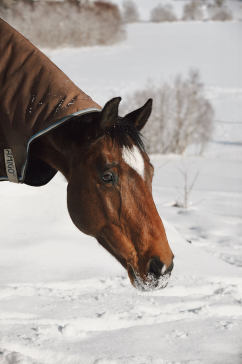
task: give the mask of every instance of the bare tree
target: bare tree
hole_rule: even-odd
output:
[[[13,5],[15,1],[16,0],[0,0],[0,7],[4,8],[8,8],[12,6],[13,6]]]
[[[136,4],[131,0],[125,0],[123,3],[123,21],[126,23],[131,23],[138,22],[139,20],[139,15]]]
[[[150,21],[153,22],[170,22],[178,20],[174,12],[173,7],[169,4],[164,5],[160,4],[158,5],[152,9],[150,16]]]
[[[150,82],[143,90],[139,90],[129,97],[129,110],[143,104],[148,98],[152,97],[154,101],[153,108],[149,123],[145,127],[143,131],[148,152],[153,153],[173,153],[182,154],[190,144],[200,145],[200,152],[202,152],[207,142],[211,138],[213,127],[213,109],[210,103],[203,95],[203,86],[199,79],[199,75],[197,71],[190,71],[188,77],[184,79],[179,74],[175,79],[173,84],[164,84],[160,86],[154,85]],[[127,102],[123,107],[124,112],[129,112]]]
[[[233,20],[233,16],[230,10],[226,8],[219,8],[213,11],[213,15],[211,16],[211,20],[218,21],[228,21]]]
[[[219,7],[220,7],[224,6],[225,0],[215,0],[215,5]]]
[[[185,20],[202,20],[203,18],[202,4],[201,1],[197,0],[192,0],[191,2],[184,5],[183,11],[183,15],[182,19]]]
[[[211,20],[218,21],[229,21],[233,19],[233,15],[231,11],[226,5],[225,1],[221,0],[214,0],[214,2],[213,3],[209,3],[207,6],[209,17]]]
[[[104,1],[86,2],[75,0],[67,0],[59,2],[47,1],[17,0],[19,1],[12,1],[12,5],[7,8],[0,5],[0,16],[8,22],[38,46],[55,48],[62,46],[75,46],[103,44],[111,44],[123,39],[124,33],[120,11],[116,5]]]

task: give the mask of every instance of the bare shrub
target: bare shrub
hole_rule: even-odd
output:
[[[111,44],[123,38],[124,34],[122,27],[121,15],[117,6],[113,4],[101,1],[97,1],[93,3],[86,2],[85,4],[76,0],[68,0],[60,2],[48,1],[19,0],[14,2],[12,6],[8,8],[0,6],[0,16],[8,22],[38,46],[55,48],[61,46],[80,46],[103,44]]]
[[[131,0],[125,0],[123,3],[123,21],[126,23],[131,23],[138,22],[139,20],[139,15],[136,4]]]
[[[193,177],[191,171],[189,171],[188,166],[185,165],[181,163],[181,168],[179,168],[179,171],[182,176],[183,182],[183,187],[181,187],[180,195],[179,197],[173,205],[175,207],[183,208],[185,209],[189,208],[191,195],[194,188],[194,186],[199,176],[199,172],[198,171],[194,174],[193,172]]]
[[[16,0],[0,0],[0,7],[7,8],[12,7],[15,1]]]
[[[231,11],[226,5],[225,1],[223,0],[213,0],[213,2],[207,4],[207,8],[209,19],[216,21],[229,21],[233,19],[233,15]]]
[[[219,7],[220,7],[224,6],[225,0],[215,0],[215,5]]]
[[[177,19],[172,6],[168,4],[164,5],[159,4],[159,5],[152,9],[150,16],[150,21],[153,22],[169,22],[176,21]]]
[[[213,9],[212,13],[211,20],[218,21],[229,21],[233,19],[233,16],[230,10],[224,7],[218,7],[214,9]]]
[[[194,0],[189,3],[184,5],[183,11],[183,15],[182,19],[185,20],[202,20],[203,18],[202,3],[198,0]]]
[[[201,153],[207,142],[211,137],[213,124],[213,109],[210,103],[203,95],[203,86],[200,81],[198,72],[192,70],[185,80],[179,74],[176,78],[173,84],[164,84],[160,86],[149,84],[145,89],[135,92],[129,99],[129,108],[132,109],[136,108],[143,104],[148,98],[152,97],[154,101],[153,109],[150,120],[143,130],[147,151],[151,153],[183,153],[189,145],[194,144],[200,147]],[[122,111],[128,112],[127,103]]]

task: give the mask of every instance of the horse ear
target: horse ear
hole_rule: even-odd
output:
[[[152,110],[152,106],[153,100],[150,98],[142,107],[128,114],[124,117],[125,119],[134,124],[137,129],[140,130],[143,128],[147,121],[150,115]]]
[[[117,98],[113,98],[107,102],[101,112],[101,116],[100,125],[101,129],[103,130],[107,129],[111,127],[117,122],[118,114],[118,107],[121,100],[121,97],[115,97]]]

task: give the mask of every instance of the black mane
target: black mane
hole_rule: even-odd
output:
[[[139,131],[135,126],[135,125],[123,117],[119,117],[115,123],[111,127],[104,130],[100,130],[99,122],[100,112],[93,112],[88,114],[80,116],[79,115],[72,118],[67,121],[59,127],[55,128],[51,132],[61,136],[63,147],[73,141],[79,144],[82,139],[82,143],[89,143],[96,140],[104,135],[108,136],[112,139],[113,143],[116,143],[120,148],[125,147],[132,148],[133,145],[135,145],[142,150],[145,151],[144,143],[142,139],[142,135]]]

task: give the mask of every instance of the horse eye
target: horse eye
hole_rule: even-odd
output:
[[[112,181],[114,180],[112,172],[105,172],[102,177],[102,180],[106,183],[114,182]]]

